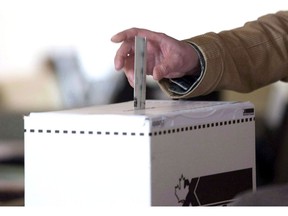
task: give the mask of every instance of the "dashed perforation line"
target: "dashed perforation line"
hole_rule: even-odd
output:
[[[191,131],[206,129],[211,128],[224,126],[236,124],[240,124],[255,121],[255,117],[251,117],[249,118],[245,118],[233,120],[224,121],[201,124],[200,124],[188,126],[176,128],[165,129],[163,130],[159,130],[151,132],[145,134],[144,132],[135,132],[105,131],[94,131],[88,130],[90,131],[80,130],[62,130],[54,129],[56,130],[48,129],[24,129],[25,134],[26,133],[53,134],[68,134],[93,135],[118,136],[146,136],[144,135],[153,136],[158,136]]]

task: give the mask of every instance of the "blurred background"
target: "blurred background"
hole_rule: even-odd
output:
[[[146,28],[165,33],[177,39],[183,39],[211,31],[217,32],[241,26],[247,21],[254,20],[262,15],[288,9],[288,1],[261,1],[251,0],[248,5],[244,1],[208,0],[195,1],[183,0],[152,0],[141,1],[125,0],[107,0],[103,1],[81,0],[0,0],[0,205],[24,205],[24,149],[23,116],[35,111],[46,111],[122,102],[133,99],[133,91],[122,73],[114,70],[113,59],[119,44],[114,44],[109,40],[114,34],[127,28],[136,27]],[[227,91],[213,93],[205,97],[196,98],[193,100],[233,100],[250,101],[254,103],[256,108],[257,180],[259,186],[287,181],[288,161],[283,155],[288,152],[287,147],[284,143],[288,142],[286,137],[287,99],[288,90],[287,85],[279,82],[249,94],[239,94]],[[160,90],[155,82],[148,78],[147,93],[147,99],[168,99]]]

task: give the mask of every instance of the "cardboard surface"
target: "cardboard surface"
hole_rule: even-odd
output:
[[[203,102],[181,101],[159,101],[147,100],[145,110],[134,110],[132,101],[123,103],[54,112],[38,113],[33,113],[25,117],[25,205],[65,205],[88,205],[151,206],[212,205],[222,205],[231,201],[236,194],[244,190],[256,190],[255,169],[255,122],[253,105],[248,102]]]

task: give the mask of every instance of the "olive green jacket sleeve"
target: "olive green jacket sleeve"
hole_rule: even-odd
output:
[[[212,32],[185,40],[196,46],[203,56],[205,64],[201,79],[197,85],[181,96],[168,90],[171,83],[168,79],[163,79],[159,81],[160,86],[171,98],[186,98],[208,94],[216,90],[232,90],[240,92],[249,92],[280,80],[288,81],[288,11],[280,11],[280,12],[260,17],[258,20],[246,23],[243,27],[238,28],[228,31],[223,31],[217,34]]]

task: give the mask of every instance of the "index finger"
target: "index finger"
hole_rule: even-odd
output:
[[[112,35],[111,41],[117,43],[128,40],[136,38],[134,37],[139,34],[140,30],[141,29],[135,28],[130,28],[132,29],[128,29],[118,33],[113,36]]]
[[[162,33],[159,33],[151,31],[146,29],[136,28],[132,28],[128,29],[118,33],[111,38],[111,41],[117,43],[119,43],[125,41],[134,40],[136,35],[137,36],[144,37],[155,42],[159,43],[162,41],[163,35]]]

